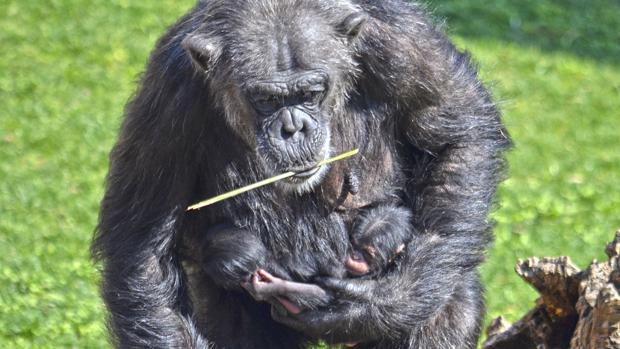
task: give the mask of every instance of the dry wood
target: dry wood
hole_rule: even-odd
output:
[[[487,330],[487,340],[484,344],[483,349],[620,349],[620,296],[618,292],[620,285],[620,231],[617,231],[614,240],[607,247],[608,261],[601,262],[594,261],[587,270],[580,271],[567,257],[553,258],[533,258],[517,263],[516,271],[524,280],[535,288],[541,296],[536,302],[536,306],[512,326],[501,317],[493,321]]]

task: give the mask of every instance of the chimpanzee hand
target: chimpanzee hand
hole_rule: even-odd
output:
[[[352,347],[355,343],[376,341],[388,331],[396,331],[386,327],[368,325],[380,316],[379,312],[389,309],[392,297],[388,295],[390,288],[387,279],[379,281],[371,278],[356,279],[319,278],[315,280],[318,285],[290,283],[284,287],[293,295],[297,290],[302,296],[309,298],[313,295],[327,295],[327,297],[314,297],[323,301],[330,296],[335,300],[327,306],[317,310],[315,306],[296,308],[284,303],[274,305],[271,315],[274,319],[311,337],[326,340],[331,343],[347,343]],[[373,276],[386,269],[396,257],[404,252],[406,244],[412,239],[411,216],[410,210],[400,207],[384,205],[370,209],[358,218],[351,234],[352,252],[344,263],[351,276]],[[380,304],[382,300],[386,300],[386,304]]]
[[[353,276],[374,275],[386,268],[405,248],[412,235],[410,210],[405,208],[385,205],[370,209],[359,217],[355,223],[351,236],[351,241],[353,248],[345,263],[348,272]]]
[[[285,280],[272,275],[264,270],[258,270],[252,277],[250,281],[241,285],[258,301],[266,301],[272,304],[277,311],[283,313],[300,314],[303,310],[314,309],[327,305],[331,298],[328,293],[318,286],[311,284],[302,283]]]
[[[329,306],[314,310],[306,310],[295,313],[290,311],[286,312],[281,311],[276,307],[272,307],[272,316],[275,320],[307,335],[312,338],[325,340],[331,344],[347,343],[352,347],[355,343],[376,341],[382,334],[376,326],[367,326],[377,318],[378,308],[373,307],[373,295],[379,286],[377,280],[367,279],[349,279],[345,281],[333,278],[323,278],[315,281],[326,291],[334,295],[334,300]]]
[[[474,287],[466,283],[475,284],[474,272],[454,263],[450,256],[457,247],[450,242],[457,240],[453,237],[445,238],[432,234],[414,235],[393,269],[374,278],[318,278],[314,280],[315,284],[331,295],[333,300],[325,307],[314,310],[305,310],[297,314],[272,311],[272,317],[277,321],[303,333],[310,337],[324,340],[330,343],[366,343],[383,347],[390,347],[387,343],[403,343],[413,331],[421,331],[428,326],[433,326],[434,316],[442,318],[439,314],[444,311],[449,313],[442,317],[449,320],[451,309],[457,309],[465,314],[475,307],[469,298],[454,291],[460,288]]]

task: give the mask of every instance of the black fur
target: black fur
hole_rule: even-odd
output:
[[[387,269],[392,262],[401,254],[414,236],[415,232],[410,223],[412,222],[412,215],[409,207],[379,206],[362,213],[356,220],[351,233],[352,253],[356,254],[369,265],[369,270],[367,276],[373,275]]]
[[[504,165],[503,152],[511,145],[495,106],[466,54],[459,52],[442,33],[429,22],[419,6],[398,0],[203,0],[159,40],[134,99],[129,103],[119,139],[111,154],[111,164],[93,248],[94,257],[103,262],[103,296],[110,313],[109,327],[118,348],[208,348],[280,348],[300,348],[318,338],[336,343],[359,343],[360,348],[476,348],[483,311],[482,293],[477,269],[491,240],[492,223],[487,218]],[[288,160],[264,142],[266,122],[255,118],[251,104],[243,94],[245,84],[282,71],[301,71],[319,66],[330,78],[321,114],[311,114],[331,133],[330,154],[361,148],[358,157],[333,165],[324,180],[297,192],[280,184],[256,190],[194,213],[184,212],[188,204],[261,180],[282,169]],[[343,264],[351,248],[349,232],[367,205],[408,208],[411,219],[407,247],[392,266],[374,277],[348,278]],[[246,277],[244,270],[271,265],[281,277],[318,285],[331,296],[328,305],[310,307],[298,315],[270,311],[271,305],[256,301],[227,277]],[[243,245],[238,240],[215,259],[208,255],[210,238],[228,230],[236,234],[249,234]],[[274,53],[271,38],[287,36],[289,53],[281,57]],[[340,192],[335,189],[351,185],[347,170],[355,168],[357,189]],[[309,145],[304,162],[316,155]],[[245,252],[250,258],[239,264]],[[225,263],[214,268],[211,262]]]

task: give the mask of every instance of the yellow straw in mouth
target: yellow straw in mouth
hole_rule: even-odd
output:
[[[296,175],[296,172],[287,172],[259,182],[234,190],[217,196],[200,202],[188,207],[187,211],[199,210],[200,209],[231,198],[252,190],[259,188]],[[317,164],[316,168],[338,161],[357,155],[360,149],[356,149],[322,161]]]

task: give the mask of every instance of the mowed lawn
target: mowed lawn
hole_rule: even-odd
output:
[[[193,1],[65,0],[7,0],[0,2],[0,212],[0,348],[87,348],[108,347],[104,326],[105,315],[98,293],[98,273],[89,258],[88,250],[97,215],[107,164],[107,154],[115,139],[124,104],[131,95],[151,47],[165,28],[193,5]],[[583,268],[592,258],[603,258],[603,246],[620,226],[620,6],[617,0],[496,0],[436,0],[430,5],[438,18],[445,18],[451,36],[479,62],[484,80],[489,83],[504,112],[506,122],[517,146],[509,155],[511,178],[502,185],[498,201],[496,243],[483,270],[490,317],[503,314],[514,321],[534,303],[535,293],[512,272],[516,259],[536,255],[541,256],[570,255]]]

